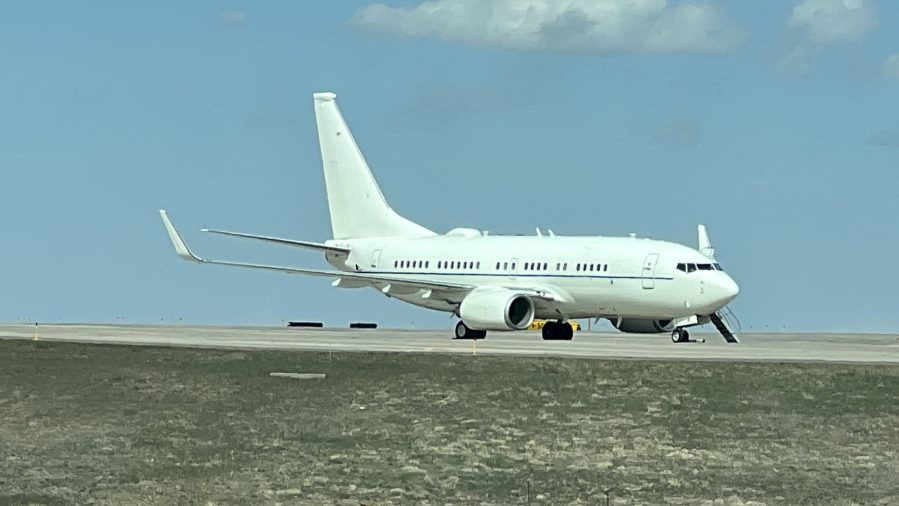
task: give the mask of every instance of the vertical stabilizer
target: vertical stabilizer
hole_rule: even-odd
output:
[[[335,93],[314,93],[314,104],[333,234],[334,239],[374,237],[435,235],[431,231],[402,217],[390,208],[373,177],[365,160],[337,107]]]

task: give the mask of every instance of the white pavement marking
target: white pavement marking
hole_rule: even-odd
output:
[[[873,334],[741,334],[742,344],[727,344],[715,335],[705,335],[706,343],[672,343],[667,334],[641,335],[614,333],[577,333],[573,341],[543,341],[539,333],[525,331],[509,333],[493,332],[476,346],[478,355],[502,355],[675,360],[807,361],[878,363],[899,364],[899,335]],[[471,342],[451,340],[451,330],[317,329],[246,327],[52,324],[38,326],[37,333],[42,341],[55,341],[154,346],[173,346],[230,349],[313,350],[340,352],[399,352],[472,354]],[[35,332],[34,324],[0,324],[0,339],[32,339]]]

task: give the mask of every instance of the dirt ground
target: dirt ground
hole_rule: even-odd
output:
[[[608,490],[612,504],[899,504],[899,366],[709,362],[661,362],[369,353],[248,352],[0,341],[0,504],[528,504],[550,504],[604,504]],[[325,380],[270,377],[270,372],[326,373]]]

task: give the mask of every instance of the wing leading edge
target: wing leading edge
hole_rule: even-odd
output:
[[[241,238],[245,238],[275,243],[285,245],[311,249],[330,252],[341,254],[347,254],[351,251],[347,248],[318,243],[280,238],[276,237],[228,231],[207,229],[202,229],[203,232]]]

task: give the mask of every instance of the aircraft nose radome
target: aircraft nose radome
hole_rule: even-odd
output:
[[[729,276],[725,274],[716,282],[718,294],[721,300],[722,305],[725,305],[732,301],[739,293],[739,287],[735,281]]]

